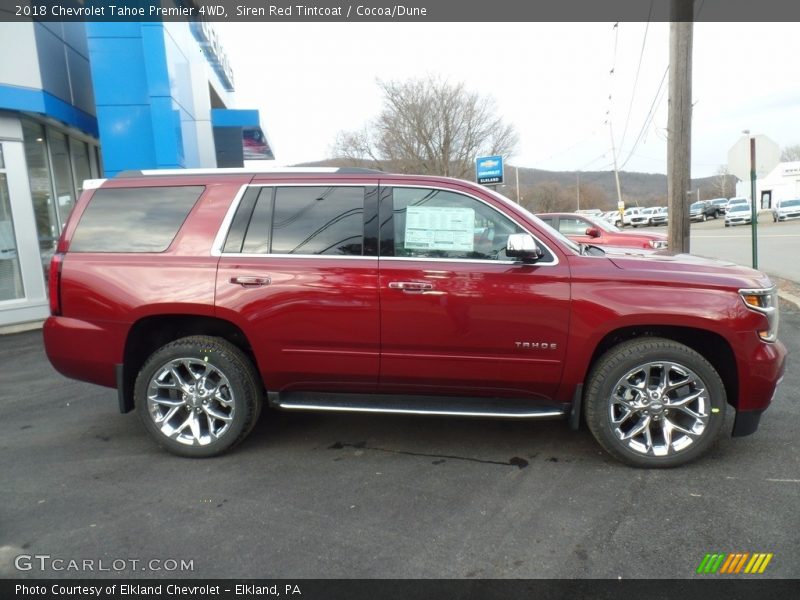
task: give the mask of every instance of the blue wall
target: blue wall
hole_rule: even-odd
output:
[[[197,119],[210,120],[210,115],[198,115],[193,102],[190,55],[195,48],[182,47],[162,23],[87,23],[90,61],[94,86],[97,115],[106,176],[112,176],[122,170],[135,169],[198,167],[197,151],[185,151],[182,123],[194,123]]]

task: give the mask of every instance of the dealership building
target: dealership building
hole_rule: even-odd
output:
[[[39,321],[48,315],[47,267],[63,227],[86,179],[108,177],[130,169],[241,167],[244,160],[274,158],[257,110],[234,109],[234,75],[213,29],[206,23],[63,23],[30,21],[0,24],[0,129],[0,327]]]

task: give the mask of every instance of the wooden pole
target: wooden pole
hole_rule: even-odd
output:
[[[692,76],[693,0],[671,0],[670,51],[667,177],[669,217],[668,236],[669,247],[674,252],[688,253],[690,249],[689,191],[691,186],[691,146]]]

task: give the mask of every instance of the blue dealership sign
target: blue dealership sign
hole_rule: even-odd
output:
[[[476,180],[478,184],[487,185],[495,185],[503,183],[503,160],[502,156],[489,156],[485,157],[478,157],[476,160]]]

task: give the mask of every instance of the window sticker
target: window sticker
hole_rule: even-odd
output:
[[[410,250],[441,250],[445,251],[470,252],[474,250],[475,216],[475,209],[467,208],[433,207],[421,206],[409,206],[406,210],[405,241],[405,249]]]

